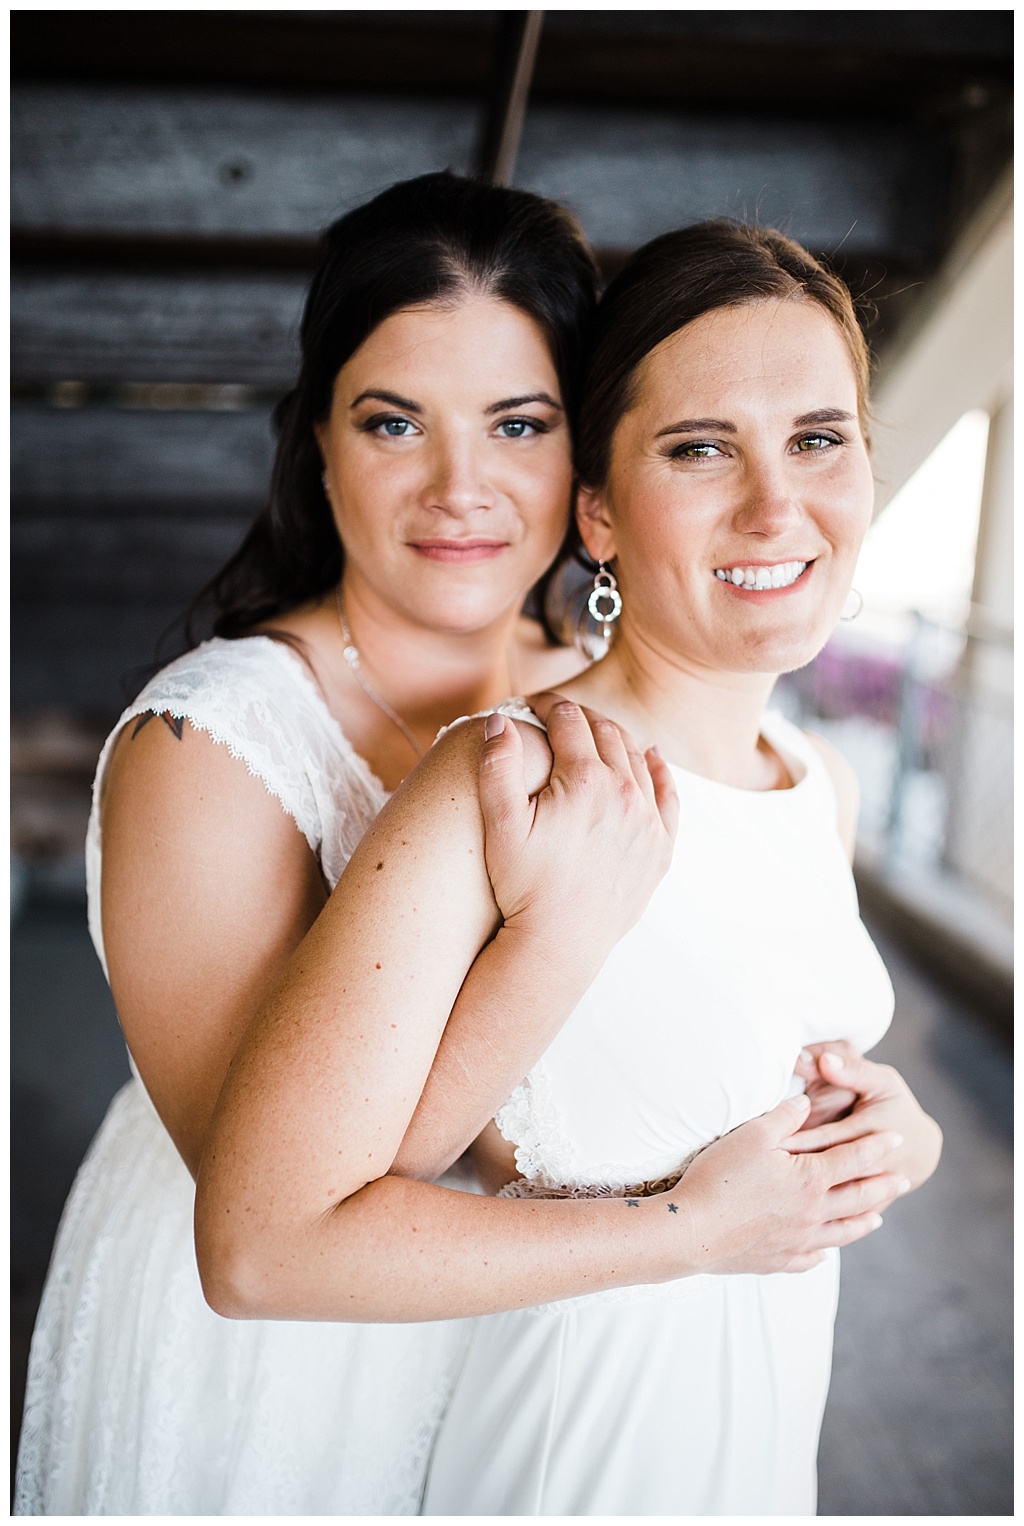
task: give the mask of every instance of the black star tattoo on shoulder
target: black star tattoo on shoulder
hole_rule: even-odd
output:
[[[152,720],[156,718],[162,720],[180,742],[183,735],[184,718],[173,716],[169,710],[159,713],[150,711],[140,716],[131,734],[133,740],[145,726]]]

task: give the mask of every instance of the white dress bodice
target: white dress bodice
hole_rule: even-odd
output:
[[[542,1059],[497,1115],[498,1127],[516,1147],[519,1170],[542,1188],[622,1189],[671,1174],[696,1150],[781,1101],[791,1088],[797,1054],[808,1043],[844,1037],[863,1051],[878,1042],[891,1018],[894,994],[886,971],[860,919],[852,873],[837,831],[835,791],[820,752],[800,731],[775,714],[767,716],[763,734],[784,758],[797,782],[787,789],[759,793],[735,788],[674,768],[681,814],[673,861],[639,922],[610,953],[601,971]],[[615,865],[598,863],[593,872],[612,877]]]
[[[786,721],[769,715],[762,730],[798,782],[785,791],[743,792],[675,768],[681,818],[672,863],[637,925],[618,944],[542,1058],[497,1114],[498,1128],[514,1145],[522,1178],[503,1190],[510,1197],[621,1196],[664,1191],[696,1152],[738,1125],[773,1108],[792,1089],[798,1050],[809,1042],[842,1038],[869,1049],[889,1025],[894,996],[884,968],[859,918],[852,876],[837,830],[835,795],[826,766],[813,744]],[[659,1515],[675,1517],[814,1514],[816,1441],[827,1393],[838,1282],[838,1253],[799,1275],[698,1275],[658,1284],[614,1289],[481,1318],[433,1450],[423,1509],[429,1515]],[[593,875],[614,877],[615,864],[595,860]]]

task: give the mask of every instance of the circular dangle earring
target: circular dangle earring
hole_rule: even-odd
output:
[[[850,613],[846,613],[846,607],[844,604],[844,611],[840,617],[841,621],[848,622],[855,620],[862,612],[864,605],[864,599],[858,589],[851,588],[847,597],[847,603],[853,598],[856,602]]]
[[[606,649],[610,644],[612,632],[612,625],[622,613],[622,599],[619,593],[615,577],[601,560],[594,578],[593,587],[587,601],[587,608],[594,621],[602,627],[601,633]]]

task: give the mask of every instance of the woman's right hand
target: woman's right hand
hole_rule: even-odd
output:
[[[663,1200],[674,1224],[691,1229],[694,1254],[687,1269],[718,1274],[802,1272],[823,1261],[827,1249],[852,1243],[881,1226],[881,1213],[911,1185],[891,1164],[903,1138],[894,1132],[873,1132],[813,1154],[791,1154],[786,1146],[808,1116],[809,1101],[804,1095],[785,1099],[775,1109],[733,1130],[701,1152],[677,1186]]]
[[[670,863],[680,810],[670,770],[654,749],[643,754],[633,739],[613,721],[551,692],[532,700],[533,711],[545,722],[552,756],[550,776],[539,792],[528,793],[523,738],[517,726],[501,715],[488,717],[479,768],[479,795],[485,830],[486,866],[505,928],[560,951],[561,959],[583,961],[592,976],[618,940],[636,923]]]

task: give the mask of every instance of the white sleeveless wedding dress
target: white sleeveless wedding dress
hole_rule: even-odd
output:
[[[662,1189],[685,1158],[740,1124],[773,1108],[790,1091],[797,1054],[806,1043],[845,1037],[863,1050],[875,1045],[890,1022],[894,995],[884,967],[859,917],[852,875],[837,833],[835,793],[820,754],[802,733],[777,716],[767,716],[763,735],[787,762],[796,785],[769,793],[741,791],[674,768],[682,813],[673,863],[636,927],[619,943],[543,1058],[496,1116],[525,1179],[503,1190],[513,1196],[617,1195],[627,1200]],[[445,1515],[622,1515],[813,1514],[817,1439],[829,1381],[839,1257],[832,1251],[825,1262],[805,1274],[697,1276],[665,1284],[619,1290],[479,1319],[432,1457],[423,1513]],[[613,878],[615,864],[594,862],[593,874]]]
[[[214,1314],[203,1299],[194,1257],[192,1180],[137,1076],[117,1094],[80,1170],[63,1215],[33,1338],[15,1500],[16,1514],[416,1514],[428,1451],[468,1341],[470,1322],[376,1325],[230,1321]],[[114,738],[126,722],[147,711],[168,712],[211,734],[264,783],[302,830],[331,888],[386,797],[386,791],[345,739],[300,660],[279,642],[256,636],[238,641],[211,640],[160,672],[125,711],[99,759],[87,844],[89,926],[105,970],[100,911],[101,845],[97,803]]]

